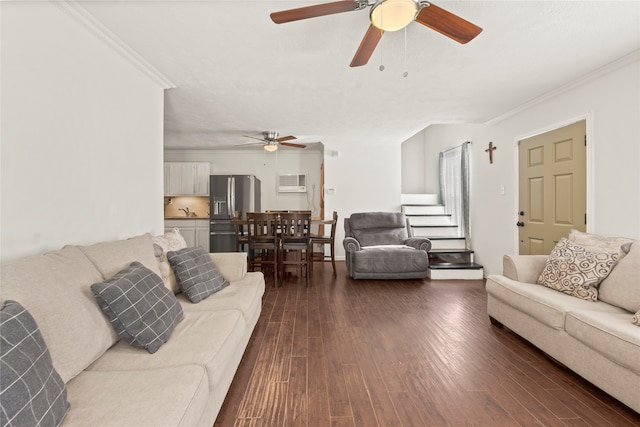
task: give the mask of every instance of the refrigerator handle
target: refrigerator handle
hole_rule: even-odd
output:
[[[232,177],[228,177],[227,186],[227,207],[228,211],[227,213],[231,214],[231,204],[232,184]]]
[[[232,183],[231,202],[231,208],[229,213],[232,217],[235,213],[235,209],[236,210],[235,206],[235,202],[236,186],[235,177],[232,177]]]

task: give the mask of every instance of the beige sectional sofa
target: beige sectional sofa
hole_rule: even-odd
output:
[[[540,275],[547,263],[547,256],[508,255],[504,256],[503,275],[492,275],[487,278],[486,289],[488,296],[487,310],[493,324],[499,327],[503,325],[524,338],[562,364],[636,411],[640,412],[640,327],[632,322],[638,322],[636,313],[640,308],[640,242],[635,241],[626,255],[619,260],[608,276],[599,284],[597,302],[586,300],[537,284]]]
[[[246,253],[210,254],[213,263],[230,285],[195,305],[180,294],[176,295],[184,313],[167,341],[153,355],[141,348],[135,348],[120,339],[99,307],[90,288],[92,284],[105,281],[135,260],[160,275],[151,235],[147,234],[125,240],[99,243],[91,246],[67,246],[58,251],[6,263],[1,266],[0,299],[17,301],[33,316],[49,350],[54,367],[64,382],[70,407],[62,422],[62,426],[209,426],[213,425],[260,314],[264,283],[263,274],[247,272]]]

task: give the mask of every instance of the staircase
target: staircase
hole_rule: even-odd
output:
[[[483,267],[474,262],[474,253],[471,249],[467,248],[466,239],[460,236],[458,228],[446,210],[444,205],[439,204],[438,196],[434,194],[401,194],[402,212],[408,217],[414,237],[425,237],[431,239],[432,247],[429,253],[429,277],[433,280],[459,279],[464,280],[477,280],[483,278]]]

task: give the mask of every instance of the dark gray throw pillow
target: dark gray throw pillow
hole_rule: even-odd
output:
[[[211,295],[230,285],[230,284],[217,270],[212,262],[208,253],[201,247],[190,247],[175,251],[167,252],[167,258],[176,276],[177,280],[183,292],[191,302],[197,303]]]
[[[69,408],[66,389],[64,383],[52,364],[52,359],[37,325],[31,314],[17,302],[7,300],[0,311],[0,426],[57,426],[61,423]]]
[[[150,353],[155,353],[169,338],[176,325],[183,318],[183,311],[174,294],[165,287],[161,278],[138,262],[134,262],[116,274],[113,278],[106,282],[93,284],[91,289],[95,296],[100,307],[108,318],[118,335],[126,342],[134,346],[147,349]]]

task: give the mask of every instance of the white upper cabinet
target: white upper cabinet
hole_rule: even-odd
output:
[[[209,184],[210,164],[207,162],[166,162],[164,165],[164,192],[165,196],[177,196],[190,195],[205,196],[209,195]]]
[[[195,195],[209,195],[210,173],[210,163],[206,162],[195,163],[194,187]]]

